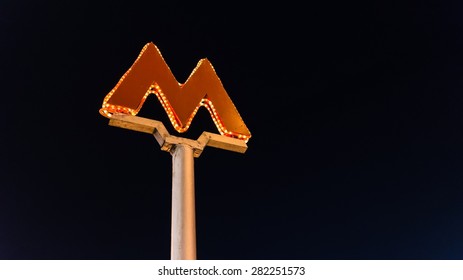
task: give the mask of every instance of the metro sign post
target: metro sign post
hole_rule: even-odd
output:
[[[162,150],[169,152],[172,156],[172,197],[171,230],[171,260],[196,260],[196,234],[194,172],[194,158],[199,157],[204,148],[208,146],[243,153],[247,150],[247,143],[251,136],[249,131],[224,88],[212,65],[208,59],[201,59],[185,83],[181,84],[175,78],[162,56],[158,48],[151,42],[144,46],[138,57],[133,64],[120,79],[116,85],[104,98],[100,114],[110,119],[109,125],[151,134],[155,137]],[[136,116],[149,94],[155,94],[166,112],[173,127],[177,132],[182,133],[187,131],[198,109],[202,106],[208,110],[220,134],[204,132],[196,140],[172,136],[161,122]]]

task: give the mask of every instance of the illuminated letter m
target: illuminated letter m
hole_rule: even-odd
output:
[[[200,105],[206,107],[219,131],[223,135],[248,141],[251,136],[250,132],[246,126],[223,86],[212,65],[208,59],[201,59],[184,84],[180,83],[176,80],[157,47],[152,43],[147,43],[133,64],[120,79],[116,86],[105,96],[100,113],[107,118],[116,113],[135,115],[139,112],[149,94],[156,94],[176,131],[181,132],[187,131]]]

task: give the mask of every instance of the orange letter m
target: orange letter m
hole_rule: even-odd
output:
[[[221,135],[241,139],[247,142],[251,136],[250,132],[246,126],[223,86],[212,65],[207,58],[201,59],[184,84],[179,83],[164,60],[158,48],[152,43],[147,43],[133,64],[120,79],[114,88],[105,96],[100,113],[104,116],[110,118],[114,113],[136,115],[139,111],[149,94],[156,94],[176,131],[181,133],[187,131],[200,105],[206,107]]]

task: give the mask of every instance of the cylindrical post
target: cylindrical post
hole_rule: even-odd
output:
[[[171,153],[173,166],[172,181],[172,212],[171,245],[171,260],[196,260],[196,236],[195,213],[195,200],[194,177],[194,159],[193,148],[185,144],[177,144]]]

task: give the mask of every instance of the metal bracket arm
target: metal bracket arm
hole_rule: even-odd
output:
[[[145,133],[152,134],[155,138],[163,151],[171,152],[172,148],[179,144],[186,144],[193,148],[194,157],[199,157],[206,146],[208,146],[240,153],[245,153],[247,146],[246,142],[243,140],[232,138],[218,134],[207,132],[203,132],[197,140],[188,139],[174,136],[169,134],[162,122],[154,120],[136,116],[120,114],[115,114],[110,117],[109,125]]]

